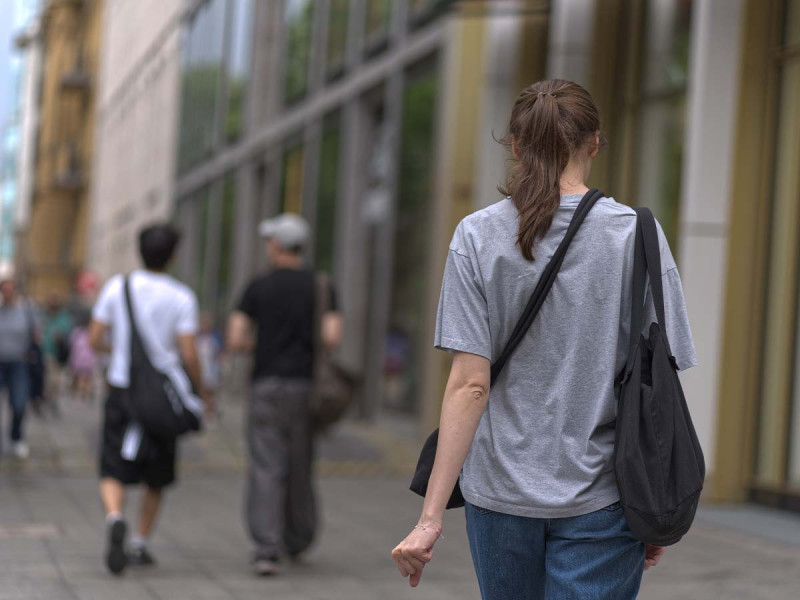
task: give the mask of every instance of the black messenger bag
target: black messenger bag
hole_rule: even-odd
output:
[[[555,280],[570,244],[586,216],[597,201],[603,197],[603,192],[593,188],[584,195],[575,212],[565,235],[543,272],[523,312],[501,354],[491,366],[491,385],[494,383],[508,360],[529,329],[545,300]],[[426,495],[438,445],[438,427],[427,439],[421,451],[417,466],[410,487],[411,491],[423,497]],[[458,480],[446,507],[447,509],[463,507],[465,503]]]
[[[167,375],[156,369],[149,357],[145,348],[135,321],[131,299],[129,278],[124,279],[124,292],[130,324],[131,345],[129,386],[126,391],[126,405],[132,420],[140,424],[145,431],[153,437],[162,440],[172,440],[183,434],[202,429],[202,408],[198,399],[192,394],[191,389],[180,389],[191,386],[188,384],[180,387]],[[197,405],[189,407],[190,402]]]
[[[695,515],[705,475],[704,457],[689,412],[678,376],[676,362],[671,352],[666,330],[659,242],[655,219],[648,208],[636,208],[637,218],[632,297],[630,348],[628,361],[618,380],[620,391],[617,412],[615,442],[615,469],[620,497],[629,528],[635,537],[644,543],[659,546],[675,544],[689,530]],[[647,339],[643,334],[644,303],[647,278],[651,289],[658,323],[650,323]]]

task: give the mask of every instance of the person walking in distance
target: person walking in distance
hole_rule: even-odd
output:
[[[42,328],[42,347],[45,363],[45,381],[44,400],[52,412],[57,413],[61,396],[65,390],[65,377],[69,360],[70,338],[74,323],[73,317],[65,304],[62,296],[56,291],[51,291],[44,308],[44,318]]]
[[[92,347],[99,352],[111,352],[106,378],[110,389],[105,406],[100,463],[100,496],[106,513],[107,531],[106,565],[112,573],[119,574],[129,565],[153,565],[155,561],[147,546],[166,488],[176,479],[176,442],[149,437],[145,431],[134,456],[123,447],[133,443],[130,425],[131,420],[125,401],[125,391],[136,374],[131,372],[131,326],[125,294],[125,284],[127,279],[137,329],[153,366],[165,374],[183,368],[203,398],[201,369],[196,346],[198,326],[198,301],[191,290],[166,272],[179,242],[179,233],[170,224],[156,224],[142,230],[139,237],[139,249],[145,270],[135,270],[127,278],[121,275],[111,278],[101,291],[93,310],[89,336]],[[125,486],[142,483],[145,487],[141,502],[139,524],[128,549],[126,546],[127,525],[123,515]]]
[[[29,455],[29,448],[24,439],[23,423],[30,390],[30,379],[28,365],[28,356],[37,334],[31,306],[18,292],[16,284],[12,279],[4,279],[0,284],[0,390],[7,389],[12,413],[10,437],[14,456],[20,459],[26,459]]]
[[[307,549],[314,539],[317,517],[311,479],[312,441],[309,412],[315,339],[319,337],[325,346],[332,349],[339,344],[342,334],[342,319],[337,312],[333,291],[329,288],[328,311],[322,318],[321,332],[314,331],[314,318],[316,279],[314,272],[304,266],[303,255],[309,240],[309,226],[301,216],[287,213],[261,223],[259,232],[266,240],[268,258],[272,269],[268,274],[258,277],[248,285],[237,308],[228,319],[227,348],[232,351],[255,350],[251,398],[247,428],[250,457],[246,497],[246,518],[250,534],[256,545],[252,564],[257,574],[268,575],[276,572],[282,549],[295,559]]]
[[[454,353],[443,401],[437,448],[419,521],[391,553],[399,570],[415,587],[433,555],[434,545],[441,535],[443,513],[458,481],[465,501],[467,535],[482,597],[487,600],[631,600],[637,596],[644,568],[657,564],[665,548],[644,545],[631,534],[619,494],[614,468],[616,404],[615,380],[628,360],[637,212],[585,185],[601,143],[599,111],[589,93],[575,82],[548,79],[527,87],[514,102],[506,142],[515,160],[501,193],[507,197],[461,220],[451,241],[443,279],[434,345]],[[687,369],[697,363],[679,276],[663,231],[657,225],[667,332],[678,369]],[[492,366],[500,357],[556,249],[571,241],[564,258],[538,313],[499,373],[492,382]],[[652,295],[645,306],[654,315]]]

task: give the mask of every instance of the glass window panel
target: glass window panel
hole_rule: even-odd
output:
[[[387,34],[390,26],[392,5],[392,0],[366,0],[365,36],[368,43],[374,43],[384,38]]]
[[[643,63],[643,90],[644,94],[657,93],[676,88],[685,88],[688,77],[692,1],[686,0],[648,0],[646,13],[645,36],[645,53]]]
[[[237,186],[235,173],[227,176],[224,182],[220,222],[220,238],[218,272],[216,285],[217,299],[216,305],[217,317],[221,319],[227,311],[230,294],[231,273],[233,256],[233,245],[235,221],[235,213]]]
[[[292,145],[284,152],[281,182],[281,200],[279,213],[288,212],[302,214],[303,175],[304,157],[304,149],[302,145]]]
[[[208,3],[202,5],[192,20],[188,37],[189,48],[185,54],[186,64],[182,76],[182,113],[179,143],[179,169],[184,170],[211,154],[215,140],[215,130],[217,121],[218,91],[222,67],[225,13],[225,0],[212,0]]]
[[[287,35],[287,40],[285,54],[285,91],[284,98],[288,104],[304,96],[307,90],[309,75],[313,27],[314,3],[310,0],[285,0],[285,9],[284,18]]]
[[[244,116],[245,102],[250,75],[253,35],[253,18],[254,0],[237,0],[233,3],[231,35],[231,45],[229,49],[227,70],[228,86],[227,114],[225,120],[225,139],[229,142],[235,141],[241,135]]]
[[[334,248],[335,224],[335,212],[338,193],[339,177],[339,151],[341,140],[339,114],[326,118],[323,124],[318,191],[315,225],[315,250],[314,265],[317,270],[330,273],[332,268]]]
[[[409,18],[418,23],[428,22],[432,18],[443,13],[453,2],[453,0],[408,0],[409,4]]]
[[[197,202],[196,219],[196,245],[194,254],[195,258],[195,270],[194,277],[195,289],[201,308],[206,309],[208,305],[208,300],[206,296],[207,270],[207,253],[208,233],[210,206],[210,190],[205,187],[198,195],[195,201]]]
[[[349,14],[349,0],[330,0],[329,9],[327,39],[326,70],[329,74],[340,70],[344,65],[346,57],[347,43],[347,33]]]
[[[394,241],[394,257],[392,269],[392,291],[389,327],[386,340],[385,385],[387,406],[404,411],[415,411],[421,375],[417,352],[427,340],[428,332],[421,331],[424,307],[426,272],[421,266],[427,264],[430,236],[430,211],[433,181],[435,115],[436,97],[438,86],[438,73],[434,62],[410,74],[403,96],[402,124]]]
[[[639,205],[650,207],[661,224],[672,249],[676,250],[680,197],[681,175],[685,118],[685,96],[682,94],[664,101],[645,103],[640,110],[639,141],[639,151],[637,159],[637,196],[634,201]]]

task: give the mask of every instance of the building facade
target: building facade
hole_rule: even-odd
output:
[[[505,98],[506,115],[520,85],[544,76],[548,17],[546,2],[447,2],[436,0],[370,1],[352,0],[266,2],[213,0],[200,4],[187,23],[183,55],[181,124],[178,144],[177,219],[186,234],[179,272],[197,289],[203,307],[221,318],[235,303],[247,279],[264,266],[262,245],[256,238],[256,223],[263,217],[285,211],[301,212],[315,226],[310,259],[317,269],[332,272],[348,330],[340,358],[360,375],[359,413],[371,418],[383,413],[404,414],[430,425],[436,418],[439,403],[430,401],[441,390],[443,357],[430,348],[440,278],[454,225],[477,206],[477,186],[494,187],[503,170],[502,151],[486,162],[473,152],[498,124],[495,112],[483,109],[481,99]]]
[[[525,85],[544,77],[567,77],[587,86],[600,106],[608,145],[595,163],[591,182],[626,204],[652,206],[665,230],[680,268],[701,366],[682,376],[709,468],[708,499],[754,500],[795,508],[800,501],[800,245],[800,122],[797,111],[800,89],[800,0],[494,0],[490,1],[382,0],[207,0],[188,3],[181,45],[180,103],[172,213],[187,235],[177,272],[197,289],[203,307],[221,319],[233,307],[247,279],[265,265],[255,226],[261,218],[287,210],[304,214],[315,227],[310,262],[333,275],[348,328],[342,357],[361,377],[358,408],[361,416],[409,415],[422,435],[435,425],[449,358],[430,347],[447,242],[460,218],[499,199],[495,186],[503,179],[506,158],[493,139],[504,131],[514,98]]]
[[[721,321],[721,347],[718,365],[716,465],[712,491],[716,498],[735,500],[750,499],[800,511],[800,111],[800,0],[772,0],[764,2],[744,1],[740,13],[739,61],[734,93],[738,99],[728,172],[727,205],[728,247],[724,262],[724,308]]]
[[[39,114],[30,218],[19,232],[17,259],[18,275],[34,298],[41,299],[52,291],[67,295],[72,292],[77,277],[84,264],[88,205],[88,186],[93,148],[95,90],[103,7],[101,0],[48,0],[42,7],[38,42],[42,52],[39,92],[36,96]]]
[[[87,267],[104,278],[116,272],[126,272],[138,266],[137,232],[145,223],[169,218],[172,213],[175,172],[177,123],[180,93],[180,67],[182,24],[188,3],[184,0],[106,0],[97,92],[95,151],[93,156],[89,214]]]

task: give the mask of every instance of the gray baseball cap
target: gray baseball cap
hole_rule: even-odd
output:
[[[306,246],[310,238],[310,228],[308,223],[304,218],[297,214],[291,213],[283,213],[273,218],[263,220],[259,226],[259,233],[262,237],[276,240],[283,248],[302,248]]]

